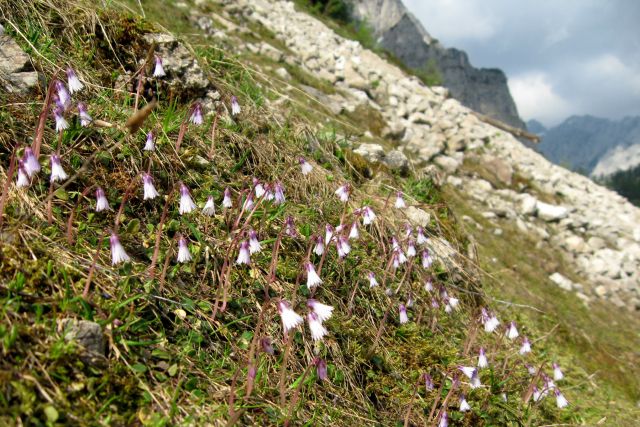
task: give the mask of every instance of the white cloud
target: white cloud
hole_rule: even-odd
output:
[[[535,71],[513,77],[509,79],[509,88],[518,108],[519,113],[525,120],[536,119],[540,121],[547,127],[555,125],[564,117],[571,113],[571,108],[568,102],[556,93],[546,74],[539,71]]]
[[[500,19],[493,11],[481,2],[470,0],[405,0],[404,2],[408,9],[413,11],[421,20],[429,33],[434,37],[454,46],[456,42],[464,40],[487,40],[494,36],[500,23]]]
[[[601,86],[605,88],[610,87],[617,87],[622,83],[631,91],[636,94],[640,94],[640,73],[625,64],[618,56],[608,53],[599,56],[587,62],[584,66],[585,77],[590,80],[593,84]]]

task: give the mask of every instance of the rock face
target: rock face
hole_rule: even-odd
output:
[[[0,83],[9,93],[26,93],[38,83],[38,76],[37,72],[33,71],[29,57],[9,35],[4,34],[4,30],[0,32]]]
[[[414,69],[420,69],[432,62],[441,73],[444,86],[448,88],[452,97],[458,100],[465,106],[516,127],[525,129],[525,125],[519,116],[514,102],[509,91],[505,74],[500,69],[477,69],[471,65],[465,52],[451,48],[447,49],[430,36],[418,20],[406,8],[400,0],[349,0],[355,17],[372,25],[382,47],[391,52],[407,66]]]

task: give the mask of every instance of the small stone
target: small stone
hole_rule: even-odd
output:
[[[423,210],[419,208],[413,206],[409,206],[405,211],[406,214],[411,223],[412,223],[416,226],[427,227],[430,223],[430,214]]]
[[[557,272],[552,274],[549,278],[549,279],[561,288],[567,291],[571,291],[573,287],[573,282],[564,276]]]
[[[101,326],[97,323],[85,320],[69,319],[62,319],[59,324],[59,328],[64,335],[64,339],[68,341],[75,341],[82,346],[88,351],[96,354],[103,355],[104,353],[105,342]]]
[[[537,216],[541,219],[547,222],[554,222],[559,221],[562,219],[567,218],[568,214],[568,209],[562,206],[553,205],[538,201],[536,206],[537,210]]]
[[[368,161],[372,163],[377,163],[381,161],[385,156],[384,150],[382,146],[378,144],[364,143],[366,144],[361,144],[358,148],[354,150],[354,153],[358,154],[364,158]]]
[[[607,294],[607,288],[603,285],[598,285],[594,290],[594,291],[597,296],[602,298],[603,297]]]
[[[292,80],[291,79],[291,75],[288,72],[284,67],[280,67],[275,70],[275,74],[280,78],[283,80],[288,81]]]
[[[408,174],[409,166],[409,161],[405,154],[397,150],[392,150],[382,159],[383,163],[387,165],[392,171],[397,171],[404,175]]]

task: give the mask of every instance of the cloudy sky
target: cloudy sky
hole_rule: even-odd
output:
[[[521,116],[526,120],[535,118],[547,126],[554,126],[572,114],[587,114],[616,119],[631,115],[640,115],[640,0],[406,0],[402,1],[417,16],[429,33],[447,47],[455,47],[466,51],[475,67],[501,68],[507,74],[510,89]]]

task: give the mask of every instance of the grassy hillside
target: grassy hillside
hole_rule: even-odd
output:
[[[28,2],[0,1],[1,19],[6,30],[30,56],[42,79],[41,86],[24,96],[0,90],[0,173],[3,195],[0,253],[0,349],[0,423],[4,425],[424,425],[439,423],[446,411],[451,425],[535,425],[591,422],[613,416],[617,425],[631,424],[638,387],[633,363],[639,329],[622,313],[606,314],[621,328],[609,334],[610,323],[593,321],[604,309],[587,310],[545,288],[534,262],[517,276],[503,274],[519,247],[523,252],[518,262],[536,257],[526,243],[494,238],[476,239],[480,260],[467,257],[471,240],[455,213],[466,210],[463,196],[444,192],[422,175],[402,179],[370,165],[349,150],[344,136],[360,135],[370,126],[354,116],[335,116],[295,86],[304,83],[329,92],[328,85],[290,64],[291,84],[274,77],[272,60],[253,53],[230,54],[237,41],[264,40],[278,44],[267,30],[256,27],[223,40],[208,38],[188,20],[188,11],[170,2],[93,3],[80,1],[36,0]],[[152,77],[155,48],[144,34],[169,31],[178,35],[205,75],[199,89],[168,76]],[[396,191],[403,191],[406,203],[431,215],[425,229],[430,241],[412,259],[394,268],[393,236],[405,254],[417,233],[406,234],[407,208],[395,208]],[[70,127],[57,133],[53,116],[56,78],[67,86],[66,67],[75,69],[84,85],[64,114]],[[531,397],[534,384],[542,388],[542,370],[551,375],[553,361],[559,361],[567,378],[556,382],[571,405],[558,410],[553,394],[535,403]],[[73,335],[73,321],[94,321],[104,333],[104,346],[88,352]],[[314,341],[308,323],[308,298],[334,307],[332,317],[324,322],[328,335]],[[340,258],[334,238],[321,256],[314,253],[317,237],[324,238],[326,225],[343,225],[341,236],[350,243],[350,253]],[[40,153],[41,169],[23,189],[16,185],[27,146]],[[480,346],[486,349],[490,367],[478,371],[482,386],[473,388],[459,366],[475,366]],[[504,327],[512,320],[533,343],[533,352],[520,356],[521,339],[507,340]],[[305,322],[284,332],[280,301],[288,301]],[[254,230],[263,249],[251,255],[251,264],[238,264],[241,248]],[[487,334],[479,320],[482,306],[494,311],[502,322],[496,332]],[[220,100],[206,104],[201,126],[191,122],[197,101],[216,91]],[[50,156],[58,153],[68,178],[50,184]],[[180,213],[181,183],[186,186],[197,207],[190,213]],[[142,173],[150,173],[160,197],[144,200]],[[257,195],[255,178],[270,192],[282,185],[285,202]],[[113,264],[112,236],[117,236],[130,261]],[[313,289],[307,288],[306,262],[312,264],[324,283]],[[103,189],[111,209],[95,212],[97,186]],[[77,106],[81,100],[94,120],[86,127],[79,122]],[[346,183],[352,189],[346,204],[333,192]],[[500,303],[504,300],[524,301],[544,312]],[[155,133],[155,151],[143,151],[148,131]],[[205,15],[220,12],[220,5],[206,3],[198,9]],[[363,220],[365,205],[373,209],[377,218],[368,226]],[[191,259],[178,263],[181,242],[186,242]],[[435,264],[423,267],[420,252],[428,248]],[[312,166],[311,174],[303,175],[299,161],[302,155]],[[209,216],[202,211],[211,195],[216,212]],[[472,410],[459,412],[461,394],[465,394]],[[237,97],[242,112],[230,115],[233,96]],[[373,272],[380,285],[371,289],[367,273]],[[359,224],[359,237],[348,238],[353,223]],[[407,306],[408,322],[401,323],[400,306]],[[233,206],[222,207],[227,188]],[[425,374],[432,378],[433,389],[425,387]],[[502,260],[489,266],[486,256]],[[536,369],[531,376],[524,363]]]

